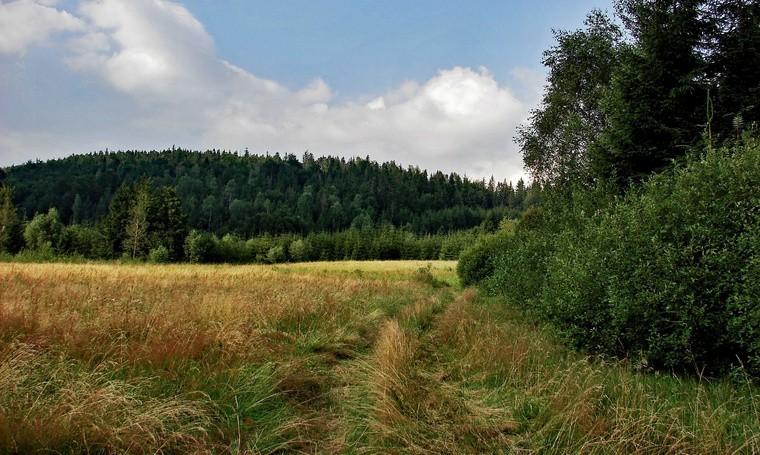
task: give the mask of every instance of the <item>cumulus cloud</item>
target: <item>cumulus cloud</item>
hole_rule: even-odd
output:
[[[0,2],[0,54],[22,54],[30,46],[45,42],[54,32],[77,31],[83,28],[83,22],[68,12],[57,10],[54,6],[58,1],[44,0],[17,0],[4,3]]]
[[[307,149],[318,155],[370,156],[378,160],[395,160],[403,164],[463,173],[476,177],[516,178],[522,175],[520,159],[512,141],[516,125],[527,116],[528,103],[501,84],[484,68],[456,67],[442,70],[427,81],[407,81],[387,93],[371,94],[355,101],[335,102],[333,92],[325,81],[317,78],[301,90],[290,90],[277,82],[258,77],[218,57],[211,37],[200,23],[180,4],[166,0],[83,0],[76,15],[27,0],[16,0],[14,8],[42,8],[69,28],[40,27],[33,35],[44,36],[56,30],[69,30],[65,60],[73,71],[97,77],[113,90],[132,99],[140,106],[139,118],[121,128],[129,128],[135,136],[154,137],[173,134],[169,142],[200,148],[245,149],[299,154]],[[142,144],[115,142],[109,148],[134,147]],[[517,75],[526,81],[535,75],[523,71]]]

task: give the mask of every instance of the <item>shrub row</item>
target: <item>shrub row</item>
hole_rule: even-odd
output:
[[[447,234],[421,236],[402,230],[389,228],[359,230],[355,229],[333,233],[313,233],[304,237],[297,235],[261,236],[245,240],[233,235],[226,235],[221,238],[209,233],[198,231],[191,232],[185,243],[186,258],[191,262],[244,263],[254,262],[271,263],[328,260],[371,260],[420,259],[426,260],[445,259],[456,259],[464,248],[475,240],[478,235],[477,230],[463,231]]]
[[[463,253],[459,271],[464,283],[478,282],[491,293],[502,295],[533,314],[553,324],[572,345],[590,352],[630,358],[643,366],[660,369],[720,374],[740,365],[755,376],[760,376],[760,143],[749,139],[739,145],[712,151],[653,178],[624,198],[614,199],[587,191],[578,191],[561,205],[554,202],[524,218],[515,235],[485,240]]]

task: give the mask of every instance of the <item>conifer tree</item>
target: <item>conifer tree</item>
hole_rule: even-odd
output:
[[[16,209],[13,203],[12,196],[12,187],[3,184],[0,188],[0,252],[9,253],[17,252],[19,245],[19,235],[20,225]]]
[[[130,218],[130,212],[133,201],[133,186],[128,184],[123,184],[116,192],[110,202],[107,216],[102,223],[103,233],[107,240],[112,254],[118,256],[124,249],[126,228]]]
[[[598,179],[613,180],[623,187],[638,181],[670,164],[673,159],[683,156],[689,148],[699,141],[704,128],[707,87],[702,77],[705,64],[700,49],[706,28],[700,13],[703,0],[621,0],[618,4],[619,14],[634,40],[634,45],[625,47],[621,53],[621,62],[613,76],[611,86],[602,104],[608,124],[590,153],[593,172]]]
[[[185,239],[187,235],[187,218],[182,209],[182,205],[173,187],[162,187],[156,192],[155,196],[151,198],[147,221],[149,227],[151,247],[155,248],[163,246],[169,251],[169,259],[176,260],[181,258]]]

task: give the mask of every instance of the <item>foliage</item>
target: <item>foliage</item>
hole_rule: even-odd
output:
[[[652,368],[703,371],[712,374],[726,373],[740,361],[753,375],[760,375],[760,326],[756,321],[760,311],[757,282],[760,253],[760,142],[748,138],[744,144],[710,151],[705,156],[647,181],[642,188],[617,201],[603,200],[592,210],[594,195],[580,195],[575,202],[566,201],[565,211],[547,211],[548,218],[541,229],[519,229],[513,241],[503,246],[493,260],[494,270],[483,285],[554,324],[572,344],[589,351],[623,357],[639,358]]]
[[[516,140],[522,150],[524,163],[538,181],[557,184],[586,183],[591,177],[588,149],[606,127],[606,119],[601,102],[609,88],[614,70],[619,65],[622,31],[606,14],[595,10],[587,16],[584,29],[572,32],[554,31],[556,44],[544,53],[543,63],[549,71],[546,89],[540,107],[532,111],[529,122],[521,127]]]
[[[162,204],[152,206],[170,213],[148,214],[163,219],[183,219],[182,225],[187,229],[205,230],[220,236],[231,233],[244,238],[266,234],[307,233],[376,227],[388,224],[420,234],[446,232],[476,227],[486,219],[500,220],[505,217],[516,217],[539,189],[521,180],[515,183],[474,180],[455,174],[425,171],[415,167],[403,168],[394,162],[378,163],[367,158],[315,157],[307,152],[300,160],[292,155],[258,155],[216,151],[196,152],[178,149],[157,152],[101,152],[42,162],[32,162],[7,168],[7,182],[15,187],[14,201],[22,213],[42,212],[54,206],[65,223],[94,224],[102,220],[116,257],[122,253],[125,231],[136,183],[144,179],[150,179],[152,199],[164,199]],[[169,228],[161,240],[149,233],[151,247],[163,243],[176,260],[181,250],[180,232]],[[148,224],[155,225],[156,220],[148,219]]]
[[[716,114],[711,127],[711,134],[718,140],[739,137],[744,129],[753,129],[760,120],[760,44],[760,3],[754,1],[736,0],[713,1],[708,5],[710,22],[715,35],[714,41],[715,49],[708,61],[708,75],[715,82],[711,92]]]
[[[281,245],[277,245],[270,248],[267,252],[266,257],[266,261],[270,263],[274,263],[285,262],[286,258],[285,249]]]
[[[293,241],[288,248],[288,253],[294,262],[302,262],[311,256],[311,247],[308,241],[300,239]]]
[[[63,231],[63,225],[59,219],[57,210],[52,208],[45,214],[37,214],[26,226],[24,232],[25,247],[33,251],[38,250],[56,251],[60,243]]]
[[[639,0],[622,0],[619,4],[619,14],[634,38],[634,45],[621,49],[621,61],[613,76],[610,89],[602,104],[608,124],[591,151],[592,168],[597,177],[617,181],[623,188],[631,181],[637,182],[669,165],[673,160],[684,156],[688,148],[701,140],[706,120],[705,110],[708,90],[703,77],[705,65],[700,47],[706,30],[700,12],[702,0],[677,0],[661,1]]]
[[[123,251],[133,259],[143,256],[148,244],[148,231],[149,225],[148,214],[150,207],[150,190],[148,181],[143,181],[135,186],[134,191],[134,199],[130,207],[127,221]]]
[[[522,150],[525,165],[534,177],[543,184],[568,189],[578,186],[592,187],[601,182],[613,182],[619,192],[682,159],[693,149],[711,142],[719,144],[739,137],[743,131],[754,129],[760,112],[760,26],[760,5],[744,0],[617,0],[616,21],[597,11],[590,13],[582,30],[555,32],[556,44],[544,53],[544,63],[549,73],[547,86],[540,106],[532,112],[529,121],[520,130],[516,139]]]
[[[61,240],[59,248],[60,253],[65,256],[80,256],[85,258],[96,259],[108,258],[111,255],[108,240],[99,229],[89,226],[75,224],[63,228]]]
[[[159,264],[167,263],[170,262],[170,254],[169,249],[162,245],[152,248],[149,253],[148,258],[149,262]]]
[[[412,259],[432,260],[443,259],[456,259],[462,250],[477,239],[482,231],[476,229],[447,234],[433,235],[418,235],[386,226],[378,228],[359,230],[353,229],[331,233],[313,233],[303,236],[292,234],[258,236],[245,240],[237,236],[228,234],[220,238],[215,235],[201,231],[191,231],[185,242],[185,254],[188,261],[206,263],[210,262],[227,263],[267,263],[362,259],[387,260]]]
[[[13,192],[11,187],[7,185],[0,185],[0,253],[16,253],[20,248],[23,241],[21,233],[21,225],[19,221],[17,211],[12,199]]]
[[[202,231],[192,230],[186,240],[184,245],[185,251],[185,256],[190,263],[210,262],[212,258],[212,254],[215,244],[214,237],[210,234]]]
[[[101,221],[101,225],[105,236],[109,243],[110,256],[118,256],[123,250],[125,242],[131,207],[133,203],[133,192],[134,188],[130,185],[124,184],[119,187],[111,199],[108,205],[108,212]]]
[[[171,260],[180,260],[183,256],[183,246],[187,233],[187,217],[183,211],[181,202],[173,187],[164,186],[152,192],[149,205],[149,228],[148,243],[154,248],[165,247]]]
[[[478,284],[485,278],[491,275],[494,270],[494,265],[493,261],[499,254],[502,251],[509,248],[514,232],[508,231],[501,231],[491,235],[486,235],[478,239],[475,244],[463,250],[459,258],[457,265],[457,273],[460,278],[461,285],[468,286]]]

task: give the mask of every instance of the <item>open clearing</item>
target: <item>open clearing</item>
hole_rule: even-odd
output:
[[[760,453],[760,396],[756,388],[737,376],[733,382],[708,382],[635,372],[628,364],[594,362],[560,347],[548,331],[527,322],[508,306],[457,287],[454,262],[394,262],[349,262],[259,266],[167,266],[88,264],[0,264],[0,453],[419,453]]]

